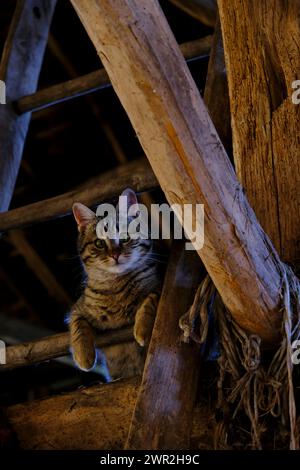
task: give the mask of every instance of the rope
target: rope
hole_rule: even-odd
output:
[[[233,424],[240,416],[247,416],[250,424],[249,436],[251,437],[249,444],[253,449],[262,449],[264,437],[269,437],[267,431],[272,428],[268,424],[269,418],[277,419],[278,429],[276,439],[285,442],[288,435],[289,441],[288,445],[290,449],[299,449],[299,431],[300,417],[297,422],[297,415],[294,390],[295,388],[292,357],[293,351],[292,346],[295,340],[300,339],[300,283],[289,266],[282,264],[282,304],[281,309],[283,314],[282,331],[282,340],[278,348],[272,352],[271,358],[261,356],[268,356],[269,352],[262,354],[261,345],[261,338],[257,335],[247,333],[235,322],[230,313],[223,303],[208,274],[198,288],[192,306],[180,319],[179,325],[183,332],[183,341],[187,342],[192,340],[203,345],[207,339],[209,318],[212,313],[217,323],[220,349],[220,356],[218,360],[219,371],[217,409],[222,411],[223,420],[217,423],[215,433],[215,448],[230,448],[230,430],[234,432]]]

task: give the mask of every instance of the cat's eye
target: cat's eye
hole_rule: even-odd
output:
[[[125,233],[124,233],[120,234],[120,235],[119,239],[122,244],[125,244],[129,242],[130,241],[130,237],[129,234]]]
[[[100,239],[96,239],[95,242],[95,246],[99,249],[104,247],[104,241]]]

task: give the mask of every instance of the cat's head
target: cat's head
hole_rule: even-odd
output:
[[[117,274],[121,274],[135,269],[145,263],[151,253],[152,247],[151,239],[146,239],[142,238],[132,239],[128,233],[120,233],[117,220],[110,220],[111,227],[115,229],[115,234],[112,238],[107,232],[107,228],[105,225],[99,228],[99,219],[94,212],[84,205],[76,202],[73,206],[73,213],[79,229],[79,237],[78,246],[80,255],[87,272],[91,270],[99,270]],[[121,195],[127,197],[127,211],[132,206],[137,207],[137,198],[135,192],[130,189],[125,189]],[[134,214],[128,219],[128,224],[134,216]]]

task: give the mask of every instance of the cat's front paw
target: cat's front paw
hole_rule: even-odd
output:
[[[73,350],[73,358],[75,362],[81,370],[85,371],[89,371],[94,368],[96,360],[96,356],[94,348],[87,351],[77,350]]]
[[[144,328],[144,326],[136,323],[134,326],[134,337],[137,343],[142,347],[146,346],[149,344],[151,336],[151,332],[147,331],[147,328]]]

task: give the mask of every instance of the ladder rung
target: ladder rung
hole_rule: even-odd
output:
[[[79,187],[73,190],[58,196],[37,202],[5,212],[0,213],[0,233],[15,228],[20,228],[67,215],[71,212],[72,204],[77,201],[92,206],[116,196],[126,187],[132,187],[135,191],[140,192],[146,191],[154,188],[158,186],[157,180],[147,160],[143,158],[122,165],[99,175],[89,180]]]
[[[70,339],[69,333],[59,333],[30,342],[6,347],[6,364],[0,365],[0,371],[9,370],[20,367],[32,365],[41,362],[46,361],[67,355],[70,353],[70,347],[69,343]],[[132,326],[116,330],[104,331],[95,338],[95,345],[100,348],[104,348],[112,345],[119,344],[133,340]]]
[[[111,86],[109,78],[104,68],[85,75],[47,88],[21,98],[13,103],[14,108],[18,115],[28,112],[32,112],[43,109],[56,104],[94,92],[102,89]],[[180,48],[186,60],[190,61],[202,58],[208,56],[210,51],[212,36],[206,36],[206,37],[193,41],[181,44]]]

